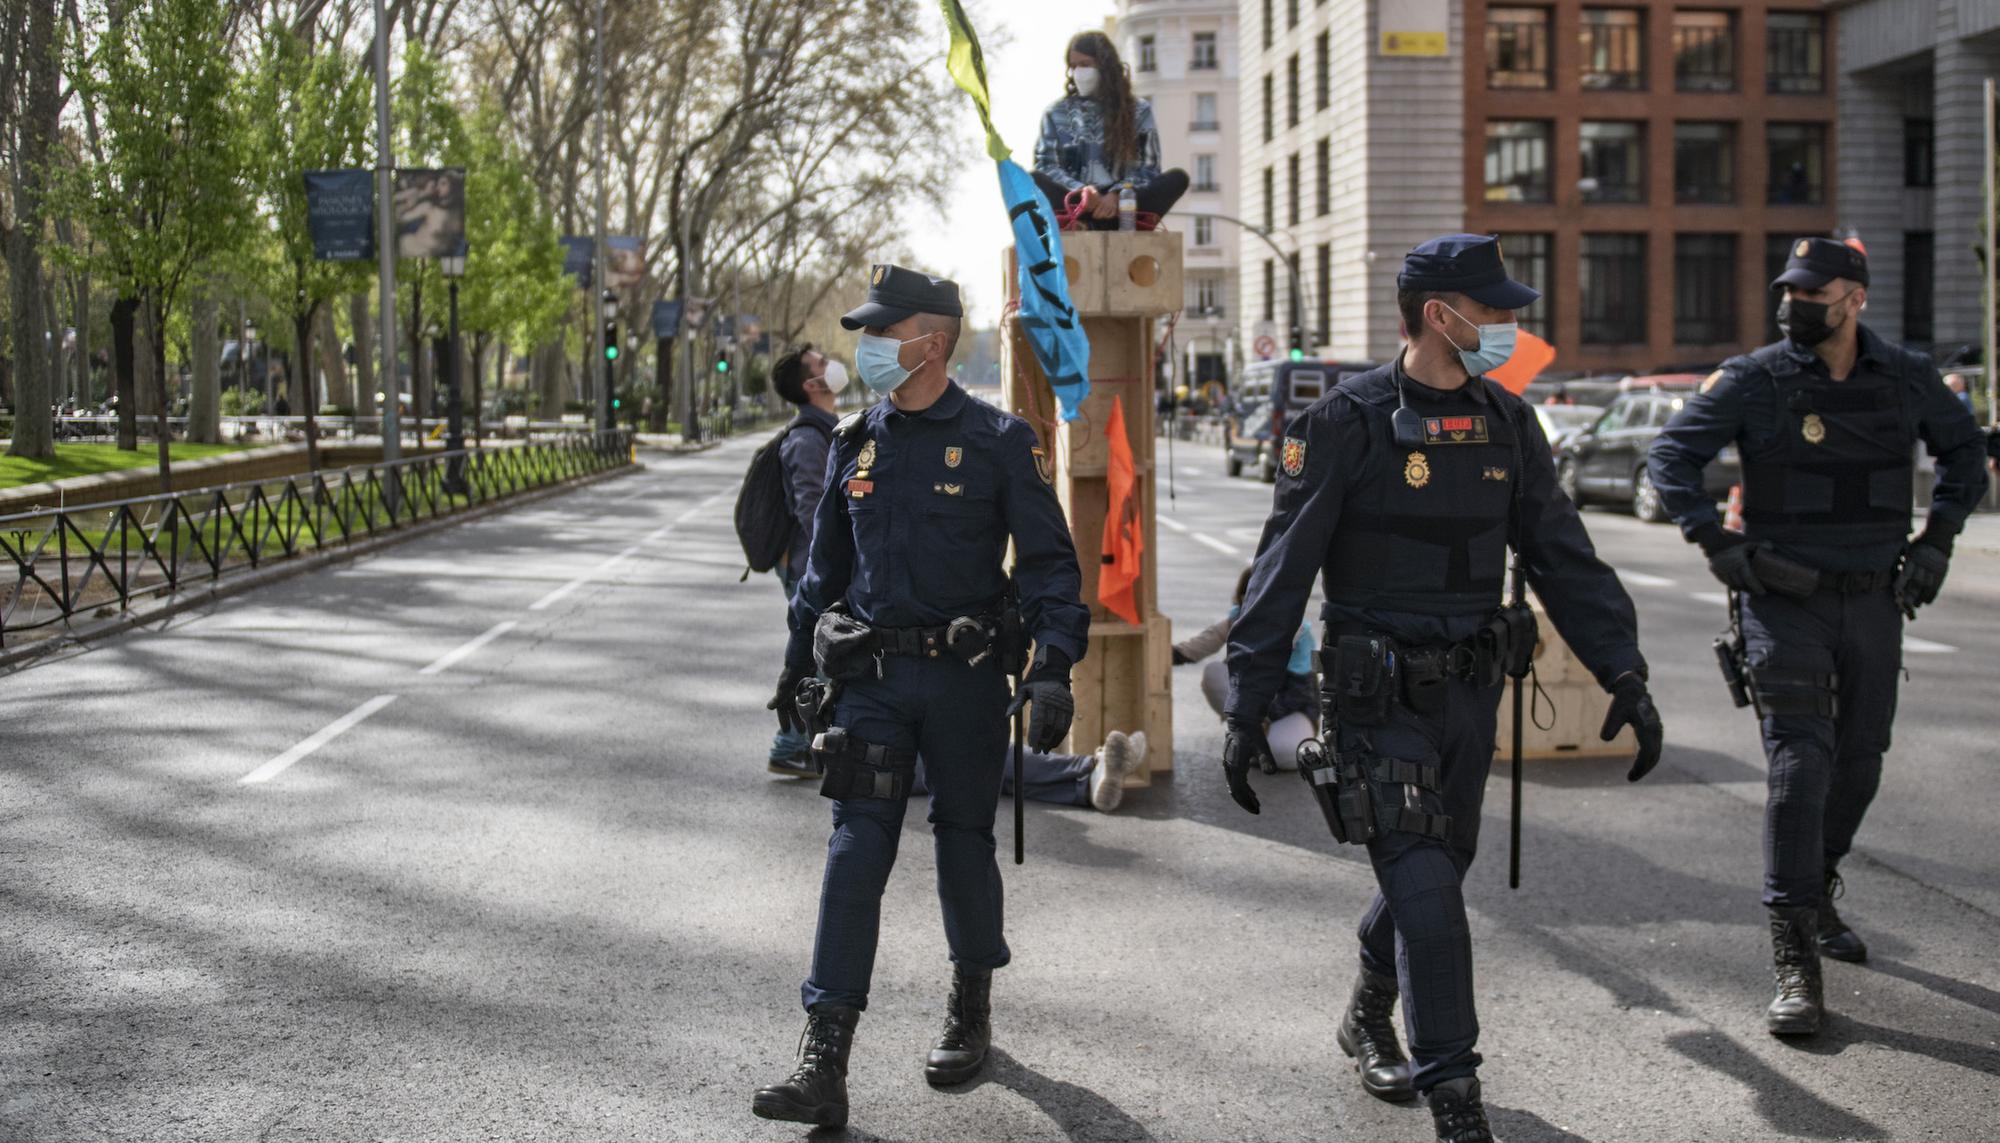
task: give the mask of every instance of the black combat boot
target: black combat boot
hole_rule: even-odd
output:
[[[1818,946],[1822,956],[1850,963],[1864,963],[1867,958],[1867,948],[1863,941],[1840,917],[1833,903],[1844,891],[1844,884],[1836,869],[1829,867],[1826,872],[1825,889],[1817,911]]]
[[[1811,1035],[1818,1032],[1823,1014],[1822,981],[1816,935],[1816,910],[1811,907],[1773,908],[1769,910],[1777,993],[1767,1010],[1767,1028],[1774,1036]]]
[[[1481,1087],[1477,1078],[1468,1076],[1443,1082],[1432,1088],[1428,1094],[1429,1107],[1433,1116],[1437,1139],[1442,1143],[1493,1143],[1494,1137],[1491,1132],[1481,1098]]]
[[[990,1015],[990,971],[955,968],[944,1026],[938,1041],[928,1054],[925,1072],[926,1080],[934,1086],[950,1086],[971,1080],[983,1067],[991,1040]]]
[[[788,1081],[758,1089],[753,1098],[753,1111],[758,1117],[830,1127],[844,1127],[848,1117],[846,1078],[849,1053],[860,1012],[852,1007],[821,1003],[809,1010],[807,1023],[799,1045],[797,1066]]]
[[[1414,1098],[1409,1062],[1399,1045],[1392,1017],[1399,986],[1394,978],[1382,977],[1363,969],[1355,982],[1347,1009],[1336,1033],[1337,1044],[1347,1056],[1354,1059],[1364,1089],[1378,1098],[1399,1103]]]

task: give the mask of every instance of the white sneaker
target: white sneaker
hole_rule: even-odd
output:
[[[1124,775],[1129,776],[1143,771],[1148,747],[1148,739],[1145,731],[1132,732],[1128,737],[1129,744]]]
[[[1107,734],[1103,747],[1096,753],[1096,763],[1089,777],[1089,796],[1092,807],[1100,812],[1114,812],[1122,802],[1123,779],[1131,749],[1130,740],[1123,732],[1113,731]]]

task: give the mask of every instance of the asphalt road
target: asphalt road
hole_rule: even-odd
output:
[[[299,578],[3,677],[0,692],[0,1140],[786,1139],[804,1132],[749,1117],[748,1092],[789,1070],[826,834],[826,803],[761,768],[782,631],[776,582],[743,582],[727,510],[753,440],[702,455],[650,458],[645,471]],[[1495,771],[1484,856],[1470,882],[1489,1105],[1502,1140],[1990,1139],[2000,1133],[2000,856],[1993,843],[1993,675],[2000,635],[2000,549],[1965,543],[1942,602],[1914,624],[1896,746],[1848,876],[1843,910],[1875,950],[1870,966],[1829,965],[1830,1028],[1807,1045],[1766,1036],[1767,948],[1757,897],[1763,766],[1749,714],[1729,708],[1707,645],[1723,619],[1701,566],[1672,530],[1592,510],[1592,533],[1631,583],[1670,741],[1661,769],[1635,788],[1618,761],[1546,763],[1530,769],[1524,887],[1505,889],[1504,766]],[[1353,968],[1352,930],[1372,885],[1364,862],[1331,844],[1301,782],[1264,777],[1261,818],[1236,810],[1213,768],[1221,733],[1186,668],[1176,673],[1178,777],[1132,794],[1118,815],[1031,805],[1028,865],[1007,870],[1014,965],[997,977],[995,1066],[967,1089],[934,1093],[919,1075],[948,979],[922,814],[913,814],[886,910],[874,1001],[856,1040],[851,1138],[865,1140],[1420,1140],[1429,1116],[1364,1096],[1331,1039]],[[1223,478],[1213,448],[1177,447],[1159,535],[1162,606],[1185,631],[1219,615],[1269,502],[1266,486]]]

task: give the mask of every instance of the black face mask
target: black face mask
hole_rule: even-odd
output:
[[[1791,340],[1804,347],[1811,348],[1827,340],[1839,327],[1827,324],[1827,318],[1831,303],[1813,302],[1787,296],[1777,307],[1776,320],[1779,329]]]

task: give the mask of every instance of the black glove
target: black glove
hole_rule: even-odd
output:
[[[1178,666],[1185,665],[1192,661],[1178,646],[1174,646],[1171,652],[1171,661],[1173,666]]]
[[[1726,530],[1713,523],[1702,526],[1692,537],[1701,547],[1707,557],[1711,573],[1725,586],[1734,590],[1754,594],[1761,594],[1766,590],[1752,568],[1752,559],[1757,548],[1739,533]]]
[[[1240,807],[1253,814],[1261,814],[1260,802],[1247,779],[1250,766],[1271,764],[1271,749],[1261,728],[1254,723],[1231,719],[1226,724],[1222,762],[1231,797]]]
[[[782,671],[778,679],[775,693],[767,708],[776,712],[781,730],[788,733],[800,733],[805,730],[796,707],[796,695],[799,684],[807,674],[787,665]]]
[[[1010,717],[1017,714],[1025,707],[1029,709],[1026,737],[1027,745],[1037,752],[1045,753],[1055,749],[1068,734],[1074,715],[1074,700],[1068,681],[1060,679],[1037,679],[1032,676],[1018,686],[1007,713]]]
[[[1638,750],[1628,776],[1628,781],[1635,782],[1647,775],[1660,761],[1663,745],[1663,729],[1661,720],[1643,678],[1635,672],[1629,672],[1614,683],[1612,702],[1605,718],[1600,736],[1603,741],[1611,741],[1627,725],[1634,728],[1638,741]]]
[[[1915,619],[1917,607],[1935,602],[1948,571],[1952,537],[1932,537],[1927,531],[1907,548],[1894,583],[1894,594],[1899,607],[1907,618]]]

